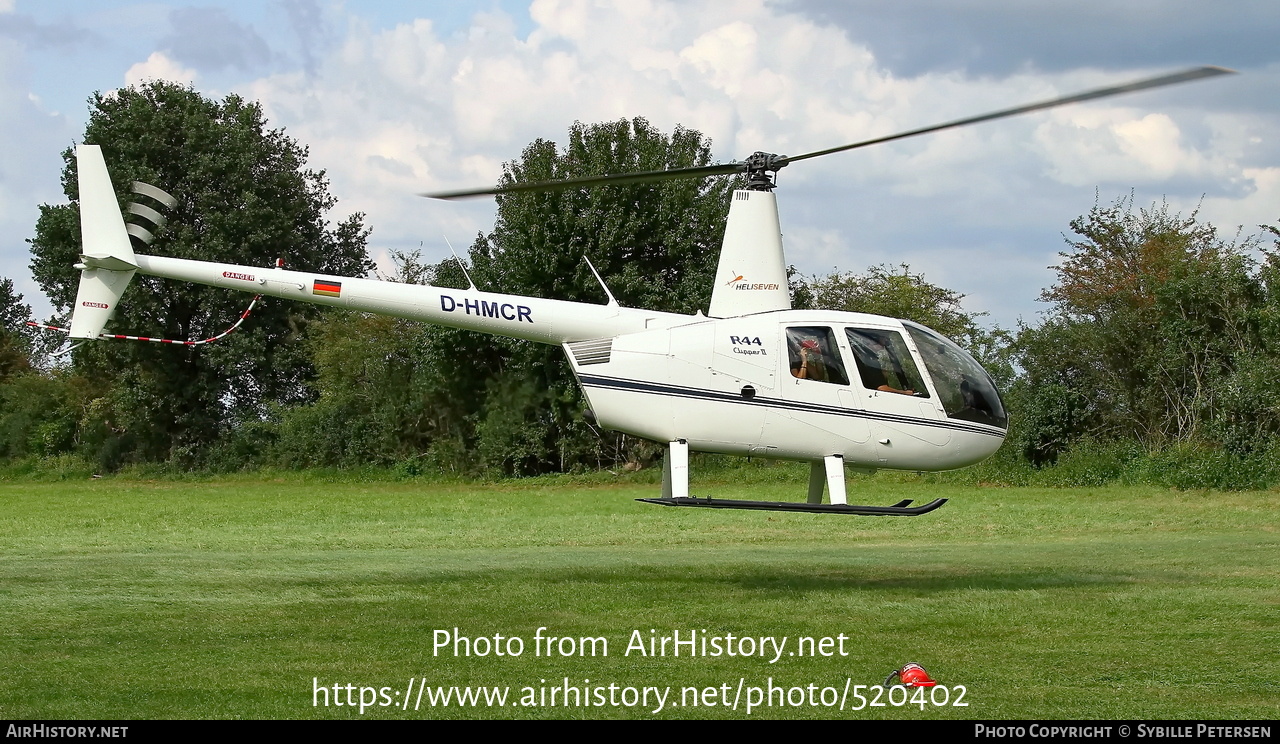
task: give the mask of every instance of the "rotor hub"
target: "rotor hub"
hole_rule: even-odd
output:
[[[775,173],[787,165],[787,157],[781,155],[757,151],[747,158],[744,162],[747,178],[747,190],[771,191],[776,185],[769,172]]]

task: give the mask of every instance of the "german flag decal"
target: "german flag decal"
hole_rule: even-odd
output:
[[[317,279],[313,281],[313,287],[312,294],[317,295],[335,297],[339,297],[341,293],[341,283],[336,281]]]

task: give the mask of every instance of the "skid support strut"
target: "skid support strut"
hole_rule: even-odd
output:
[[[669,443],[667,455],[664,459],[663,470],[663,499],[687,499],[689,495],[689,454],[687,440],[676,440]]]
[[[824,488],[830,495],[830,504],[835,505],[847,505],[847,497],[845,485],[843,456],[839,455],[826,456],[822,462],[815,461],[811,465],[811,469],[807,504],[821,504],[823,500]]]

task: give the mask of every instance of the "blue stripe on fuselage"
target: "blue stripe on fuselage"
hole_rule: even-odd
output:
[[[822,414],[857,417],[890,423],[929,426],[994,436],[1004,437],[1007,433],[999,428],[950,419],[941,420],[921,418],[861,409],[845,408],[781,399],[756,397],[747,399],[736,393],[590,375],[579,375],[579,380],[584,387],[592,387],[640,393],[760,406]]]

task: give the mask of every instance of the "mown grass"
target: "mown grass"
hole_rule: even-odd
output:
[[[853,712],[806,705],[762,708],[752,716],[782,718],[1277,718],[1280,709],[1280,493],[1177,491],[1141,487],[1076,489],[987,488],[930,483],[908,477],[849,479],[862,504],[951,497],[945,508],[920,518],[865,518],[661,508],[632,501],[655,491],[645,475],[613,482],[608,475],[474,484],[259,475],[196,480],[106,479],[0,483],[0,718],[342,718],[362,715],[350,707],[313,707],[313,683],[402,688],[415,676],[439,685],[539,686],[569,684],[689,686],[811,685],[878,684],[892,668],[917,660],[944,684],[966,686],[968,707],[880,708]],[[622,654],[633,629],[782,637],[847,635],[846,655],[826,658],[644,657]],[[655,718],[645,707],[426,708],[368,707],[366,717]],[[695,492],[764,500],[798,500],[806,484],[802,469],[727,471],[695,483]],[[528,644],[522,657],[433,656],[433,631],[456,628],[469,636],[521,636]],[[608,658],[534,657],[532,639],[539,626],[558,636],[606,636]],[[743,718],[744,709],[668,706],[657,717]]]

